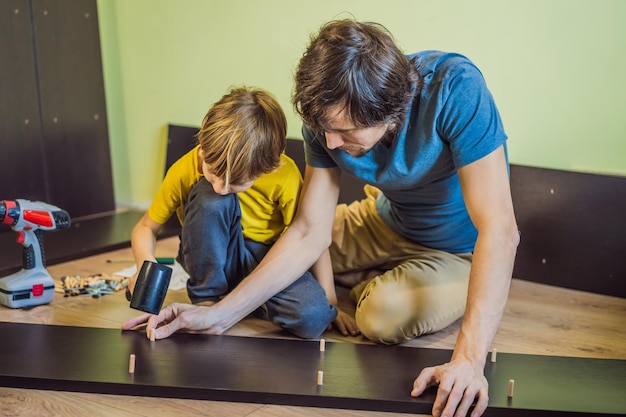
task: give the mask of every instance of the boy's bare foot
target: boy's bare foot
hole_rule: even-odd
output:
[[[335,281],[339,284],[348,288],[352,288],[361,283],[365,281],[368,281],[379,275],[380,275],[384,272],[383,270],[371,269],[371,270],[348,272],[340,274],[335,274]]]

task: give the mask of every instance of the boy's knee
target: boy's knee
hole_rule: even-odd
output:
[[[288,331],[298,337],[305,339],[314,339],[319,337],[326,330],[328,326],[336,318],[337,312],[335,307],[327,303],[320,302],[313,304],[301,304],[295,307],[293,311],[284,311],[270,320],[283,329]]]
[[[331,305],[326,302],[320,302],[313,306],[303,309],[291,331],[296,335],[304,339],[314,339],[320,337],[328,327],[335,319],[337,315],[336,307]]]
[[[186,232],[197,233],[206,233],[205,228],[212,225],[224,223],[227,227],[235,221],[239,215],[239,204],[236,194],[231,194],[223,196],[215,193],[208,181],[202,181],[195,186],[192,193],[189,198],[185,207],[183,228]]]
[[[311,339],[318,338],[337,317],[337,309],[329,303],[324,291],[311,273],[307,272],[295,282],[265,304],[268,308],[268,318],[275,324],[287,331],[303,339]]]
[[[235,194],[219,195],[212,191],[212,189],[204,192],[200,192],[195,195],[194,198],[189,200],[189,204],[204,213],[209,212],[222,212],[228,209],[238,202]],[[211,188],[211,185],[207,183],[207,187]]]

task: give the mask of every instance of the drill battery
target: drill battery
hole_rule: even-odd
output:
[[[11,308],[28,308],[36,305],[47,304],[53,300],[54,294],[55,282],[45,269],[22,270],[4,278],[0,278],[0,303]]]

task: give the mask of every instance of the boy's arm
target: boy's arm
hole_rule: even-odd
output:
[[[128,286],[131,292],[133,292],[138,273],[145,259],[156,263],[156,258],[154,257],[156,249],[157,234],[163,225],[160,224],[151,219],[146,212],[136,225],[134,227],[131,233],[131,247],[134,259],[137,266],[137,272],[130,278]]]
[[[337,305],[337,299],[332,268],[332,264],[329,251],[325,250],[317,261],[316,261],[311,268],[311,272],[318,282],[324,291],[328,300],[331,305]]]
[[[199,144],[177,160],[168,170],[148,210],[134,227],[131,233],[131,247],[138,271],[130,278],[128,287],[131,292],[134,288],[139,270],[145,260],[156,262],[155,258],[157,235],[163,225],[180,207],[197,181],[197,177],[202,174],[198,171],[198,158]]]
[[[337,314],[334,324],[342,335],[347,336],[357,336],[360,332],[353,317],[338,308],[338,299],[336,293],[332,263],[329,250],[325,250],[320,257],[314,264],[310,270],[320,285],[323,289],[330,304],[337,307]]]

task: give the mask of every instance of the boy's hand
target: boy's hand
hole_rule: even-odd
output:
[[[353,317],[344,312],[337,308],[338,313],[336,318],[333,324],[342,335],[347,336],[356,336],[360,334],[360,330],[359,330]]]
[[[128,285],[128,289],[131,294],[133,292],[138,278],[139,270],[138,270],[129,278]]]
[[[128,284],[125,290],[125,296],[128,301],[131,301],[132,297],[132,293],[134,290],[138,276],[139,271],[136,271],[129,279]]]

